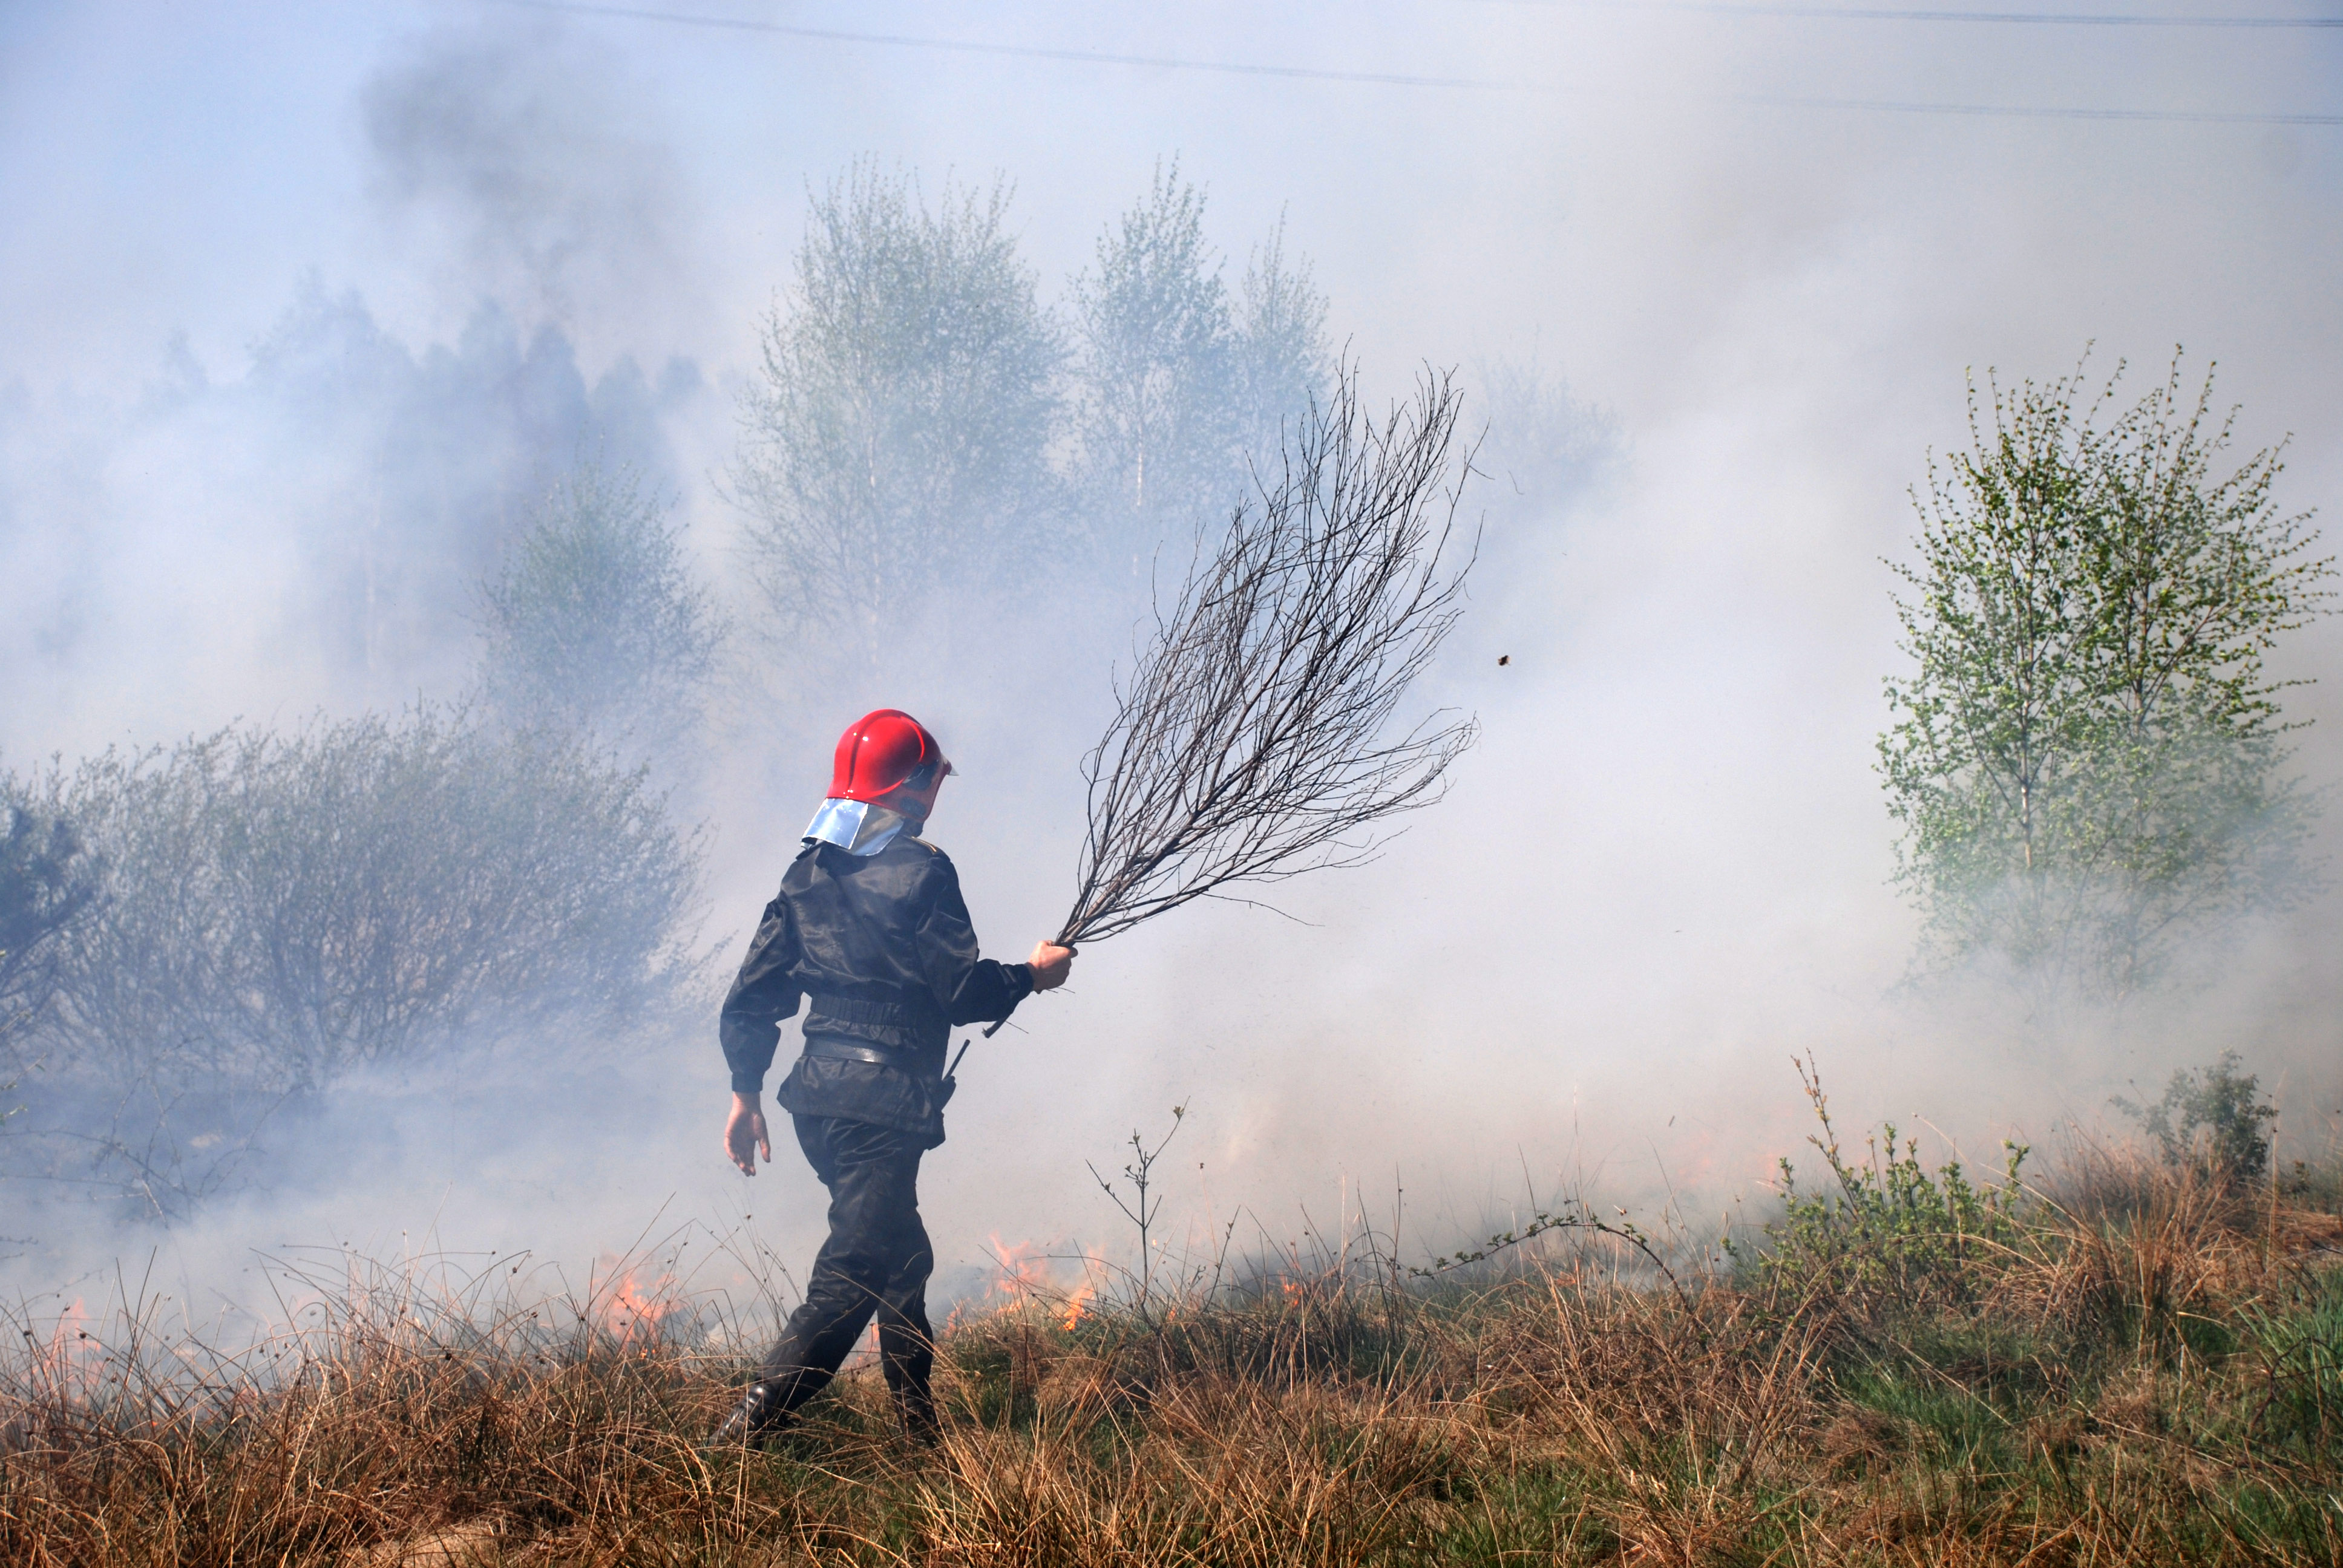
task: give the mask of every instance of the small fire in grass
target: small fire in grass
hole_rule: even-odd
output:
[[[1076,1327],[1095,1293],[1092,1286],[1086,1278],[1067,1298],[1060,1322],[1061,1330],[1070,1331]]]
[[[1051,1277],[1052,1260],[1037,1242],[1003,1243],[997,1234],[991,1238],[991,1249],[1001,1271],[987,1294],[1005,1297],[999,1310],[1011,1310],[1038,1297],[1052,1293]]]
[[[1053,1314],[1061,1329],[1071,1330],[1094,1309],[1098,1295],[1096,1282],[1104,1261],[1088,1249],[1074,1252],[1053,1252],[1034,1242],[1007,1243],[995,1234],[990,1249],[1001,1271],[986,1294],[993,1312],[1008,1312],[1031,1303],[1041,1303]]]
[[[646,1352],[658,1341],[659,1324],[679,1303],[671,1292],[676,1281],[671,1274],[662,1273],[646,1282],[641,1268],[625,1268],[599,1295],[599,1307],[595,1318],[599,1328],[616,1341],[621,1352],[637,1348]]]
[[[91,1317],[84,1299],[77,1296],[71,1306],[60,1312],[42,1358],[53,1374],[87,1371],[104,1358],[105,1346],[89,1331]]]

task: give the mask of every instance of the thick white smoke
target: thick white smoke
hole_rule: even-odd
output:
[[[1965,371],[2059,374],[2095,341],[2097,363],[2217,359],[2250,447],[2293,433],[2287,497],[2327,507],[2343,477],[2343,300],[2333,288],[2343,150],[2333,127],[2080,122],[1748,105],[1735,97],[2331,111],[2331,40],[1682,18],[1543,5],[974,15],[917,5],[830,17],[841,28],[1187,59],[1531,82],[1539,91],[1412,87],[1002,56],[447,5],[422,22],[271,12],[211,21],[126,7],[19,8],[0,23],[0,761],[459,691],[473,648],[467,596],[540,487],[591,447],[672,488],[701,572],[749,615],[722,481],[759,318],[784,283],[807,194],[864,153],[926,176],[1011,175],[1028,253],[1053,295],[1166,152],[1210,189],[1213,236],[1235,259],[1282,214],[1333,302],[1333,326],[1387,391],[1429,359],[1498,389],[1525,363],[1602,407],[1559,422],[1543,468],[1493,431],[1474,608],[1425,697],[1473,709],[1486,730],[1452,793],[1371,868],[1292,886],[1283,910],[1196,910],[1082,955],[1074,983],[972,1051],[925,1203],[947,1269],[982,1264],[988,1237],[1122,1244],[1083,1167],[1187,1105],[1171,1198],[1183,1225],[1246,1209],[1275,1241],[1406,1185],[1412,1227],[1469,1226],[1567,1174],[1626,1203],[1715,1212],[1804,1135],[1791,1057],[1815,1052],[1845,1127],[1920,1113],[1989,1164],[1998,1137],[2101,1118],[2107,1094],[2235,1046],[2308,1137],[2336,1111],[2343,994],[2334,899],[2241,936],[2221,982],[2168,1004],[2044,1032],[1993,997],[1898,994],[1915,926],[1888,887],[1890,831],[1870,767],[1895,642],[1882,558],[1902,550],[1925,452],[1963,441]],[[745,1212],[787,1259],[810,1253],[820,1194],[790,1154],[748,1188],[718,1160],[723,1084],[712,1024],[691,1039],[584,1042],[348,1085],[284,1139],[277,1177],[170,1232],[48,1223],[10,1282],[41,1292],[160,1245],[188,1292],[230,1289],[250,1246],[411,1241],[592,1257],[625,1246],[656,1213],[729,1231]],[[738,669],[687,809],[712,823],[707,932],[737,950],[820,795],[835,728],[880,701],[927,718],[962,768],[936,821],[991,948],[1013,958],[1062,913],[1080,823],[1075,761],[1104,716],[1128,584],[1057,615],[977,601],[952,607],[951,655],[883,684],[807,691],[769,647]],[[2308,779],[2338,777],[2339,630],[2325,622],[2286,648]]]

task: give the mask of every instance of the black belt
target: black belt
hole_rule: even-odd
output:
[[[841,1021],[871,1024],[910,1024],[920,1021],[920,1016],[910,1008],[900,1004],[816,995],[810,998],[811,1012]]]
[[[912,1051],[893,1051],[879,1047],[841,1041],[820,1036],[806,1038],[803,1051],[804,1056],[868,1062],[910,1071],[916,1069],[916,1053]]]

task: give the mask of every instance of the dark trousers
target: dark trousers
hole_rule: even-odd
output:
[[[908,1425],[921,1432],[935,1422],[930,1384],[933,1353],[923,1290],[934,1264],[931,1247],[917,1210],[916,1179],[926,1140],[917,1135],[844,1118],[793,1116],[799,1144],[830,1195],[828,1238],[817,1255],[803,1300],[766,1359],[761,1378],[769,1421],[785,1416],[825,1387],[876,1312],[882,1372]]]

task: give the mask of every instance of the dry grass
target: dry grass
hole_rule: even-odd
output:
[[[1345,1271],[1075,1322],[1033,1305],[956,1325],[941,1346],[948,1434],[933,1452],[900,1445],[871,1375],[852,1374],[770,1453],[699,1454],[739,1369],[707,1317],[626,1317],[603,1302],[506,1301],[395,1272],[349,1280],[285,1335],[228,1358],[134,1322],[116,1342],[25,1335],[0,1397],[0,1560],[21,1564],[891,1563],[984,1564],[1724,1563],[2327,1563],[2343,1561],[2343,1283],[2333,1247],[2343,1222],[2301,1199],[2229,1192],[2125,1155],[2080,1160],[2026,1208],[2015,1241],[1959,1265],[1975,1278],[1905,1314],[1775,1278],[1652,1291],[1562,1262],[1399,1291],[1388,1278]]]

